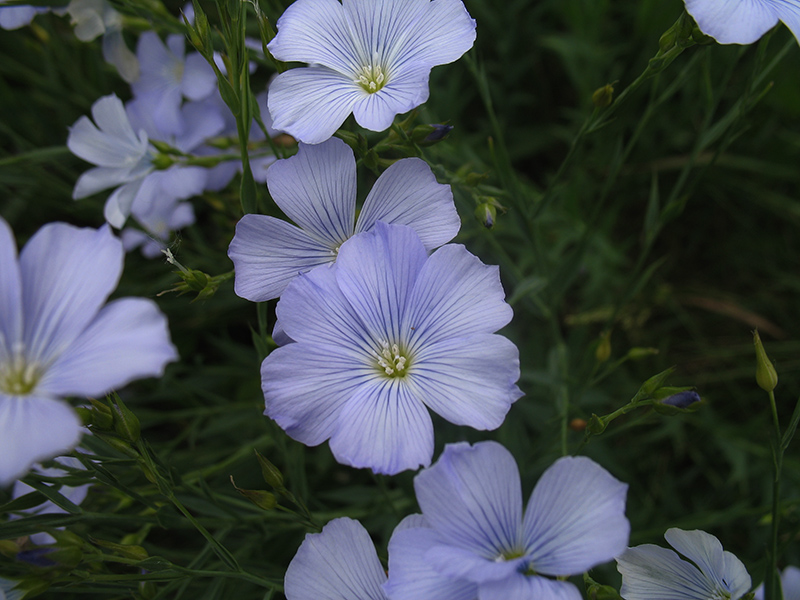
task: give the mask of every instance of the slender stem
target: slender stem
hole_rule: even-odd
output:
[[[773,462],[774,472],[772,502],[771,533],[768,565],[765,580],[765,600],[782,600],[782,590],[778,584],[777,571],[778,537],[780,513],[779,504],[781,475],[784,450],[781,445],[781,434],[774,392],[769,390],[770,405],[774,430],[773,435]]]

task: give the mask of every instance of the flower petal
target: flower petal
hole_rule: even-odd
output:
[[[497,442],[486,441],[471,446],[465,443],[449,444],[435,464],[417,475],[414,482],[417,499],[427,522],[439,535],[442,542],[468,551],[489,561],[493,561],[503,553],[518,550],[521,542],[522,500],[519,472],[513,456]]]
[[[722,44],[749,44],[757,40],[778,22],[778,13],[773,7],[773,3],[760,0],[685,0],[686,8],[695,20],[703,33],[712,37]]]
[[[729,552],[724,551],[721,543],[716,537],[704,531],[698,530],[687,531],[674,528],[667,530],[664,536],[668,543],[680,553],[688,558],[697,565],[707,578],[720,588],[729,591],[734,600],[748,591],[751,585],[751,579],[744,566],[739,559]]]
[[[407,158],[398,161],[392,165],[379,177],[366,199],[358,218],[356,233],[368,230],[379,220],[388,224],[402,224],[410,226],[415,230],[426,249],[431,250],[451,240],[459,231],[461,222],[454,204],[452,191],[449,185],[439,184],[427,163],[417,158]]]
[[[200,100],[207,97],[216,89],[217,81],[213,70],[203,56],[198,53],[193,53],[185,58],[182,78],[180,84],[183,95],[188,99],[194,101]]]
[[[535,576],[527,576],[521,573],[515,573],[506,579],[482,583],[479,588],[479,600],[507,600],[511,598],[515,600],[581,600],[582,597],[577,587],[571,583],[564,581],[557,581]]]
[[[318,445],[330,437],[337,426],[337,420],[342,407],[374,373],[371,369],[366,369],[353,356],[330,344],[320,343],[309,349],[307,345],[300,343],[291,343],[273,350],[265,359],[261,366],[262,388],[265,399],[265,414],[277,422],[290,437],[310,446]]]
[[[389,559],[389,579],[382,587],[391,600],[417,600],[421,598],[434,598],[438,600],[477,600],[477,586],[471,582],[453,579],[440,574],[432,568],[431,563],[425,559],[426,554],[438,541],[436,531],[425,527],[408,528],[404,526],[406,519],[394,530],[388,546]]]
[[[611,560],[625,550],[629,538],[630,526],[625,514],[627,485],[619,481],[591,459],[584,457],[562,457],[546,470],[536,485],[527,506],[524,525],[526,544],[535,571],[546,575],[563,576],[582,573],[598,564]]]
[[[387,600],[380,586],[386,578],[370,536],[361,524],[349,518],[340,518],[329,522],[319,534],[308,534],[290,564],[285,575],[284,586],[287,600]]]
[[[130,214],[132,206],[146,178],[144,177],[125,184],[117,188],[107,199],[104,208],[104,217],[109,224],[116,228],[121,228]]]
[[[413,63],[421,62],[430,66],[442,65],[455,61],[471,48],[476,38],[476,22],[470,16],[461,0],[435,0],[427,4],[425,13],[419,17],[411,30],[411,34],[405,44],[406,50],[398,54],[395,59],[396,68],[402,68],[406,62]]]
[[[356,163],[352,150],[340,139],[331,139],[316,146],[300,144],[298,154],[288,159],[276,161],[268,170],[267,182],[270,193],[284,213],[311,236],[328,245],[330,250],[337,248],[353,234],[355,215],[356,189]]]
[[[450,422],[459,425],[465,425],[482,430],[494,430],[502,424],[512,404],[523,394],[515,384],[519,377],[519,357],[517,347],[504,337],[497,335],[478,335],[467,338],[458,338],[425,346],[411,358],[407,378],[408,384],[416,396],[435,412]]]
[[[51,398],[33,396],[17,397],[10,397],[0,394],[0,489],[25,474],[33,464],[67,452],[76,446],[81,436],[81,422],[74,410],[65,403]]]
[[[371,468],[374,472],[390,475],[429,464],[433,453],[433,425],[427,410],[398,379],[384,379],[362,384],[342,407],[337,419],[337,428],[331,437],[330,447],[338,462],[358,468]]]
[[[268,105],[274,128],[287,133],[307,144],[317,144],[330,138],[352,111],[354,104],[367,93],[349,77],[327,68],[314,66],[288,70],[276,77],[269,86]]]
[[[237,295],[250,301],[260,302],[279,297],[289,283],[298,275],[318,266],[332,262],[336,258],[327,246],[312,238],[302,230],[284,221],[266,215],[247,214],[236,224],[236,231],[228,250],[228,256],[234,262],[235,277],[234,288]]]
[[[40,384],[42,390],[49,394],[61,396],[69,395],[98,396],[118,388],[135,379],[161,376],[167,363],[178,359],[177,351],[170,341],[166,318],[153,301],[141,298],[122,298],[114,301],[105,306],[78,338],[56,361],[48,370]]]
[[[95,125],[86,116],[80,117],[70,129],[67,145],[72,153],[85,160],[99,166],[119,168],[133,168],[146,154],[148,147],[148,141],[145,135],[138,136],[134,133],[127,114],[121,100],[112,94],[96,101],[92,108],[93,117],[99,122]]]
[[[509,322],[514,314],[511,308],[504,300],[505,294],[500,281],[498,267],[486,265],[460,245],[450,244],[440,248],[433,253],[420,271],[415,283],[403,324],[404,331],[409,332],[409,347],[415,349],[447,339],[494,332]]]
[[[430,68],[422,67],[395,74],[382,89],[374,93],[368,94],[355,102],[353,106],[353,113],[358,124],[367,129],[374,131],[383,131],[390,127],[396,115],[405,113],[422,104],[428,99],[429,93],[428,81]]]
[[[9,355],[18,346],[22,339],[22,330],[23,318],[21,305],[22,297],[22,285],[15,240],[12,232],[7,222],[0,217],[0,364],[4,363]]]
[[[692,564],[679,558],[674,551],[651,544],[646,544],[632,548],[628,548],[623,554],[616,558],[618,571],[622,574],[622,585],[619,594],[626,600],[707,600],[714,597],[715,590],[711,582]]]
[[[341,247],[337,261],[336,277],[343,294],[366,325],[372,339],[379,342],[399,343],[407,338],[407,332],[401,330],[401,324],[408,321],[403,319],[416,278],[428,258],[424,247],[413,229],[403,225],[387,225],[379,222],[369,231],[355,236]]]
[[[125,183],[130,180],[131,169],[125,167],[121,168],[105,167],[97,167],[88,170],[81,175],[76,183],[73,193],[73,199],[81,199],[106,189]]]
[[[25,354],[30,361],[46,365],[66,350],[93,319],[117,284],[122,270],[124,251],[119,240],[112,235],[108,226],[98,229],[81,229],[62,223],[51,223],[41,228],[30,240],[20,254],[20,268],[23,287],[23,303],[26,312],[24,328]]]
[[[355,73],[359,68],[356,48],[344,10],[338,0],[297,0],[288,7],[277,21],[278,32],[268,45],[269,52],[277,59],[286,62],[301,62],[319,65],[333,69],[343,74]]]

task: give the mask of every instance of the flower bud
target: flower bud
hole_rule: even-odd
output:
[[[430,146],[445,139],[453,128],[453,126],[440,124],[417,125],[411,132],[411,136],[412,140],[421,146]]]
[[[610,358],[612,350],[610,339],[611,331],[607,330],[601,334],[600,339],[595,351],[595,357],[598,363],[604,363]]]
[[[496,220],[496,208],[492,205],[488,203],[481,203],[476,208],[474,213],[476,218],[485,228],[490,230],[494,227]]]
[[[600,108],[607,108],[613,101],[614,89],[613,84],[606,84],[606,85],[596,90],[592,96],[592,101],[595,107]]]
[[[257,451],[255,451],[256,457],[260,465],[263,478],[267,484],[277,490],[285,490],[283,475],[277,467]]]
[[[236,485],[232,475],[230,478],[232,484],[235,489],[252,503],[260,508],[264,510],[273,510],[277,505],[277,500],[274,494],[261,490],[253,490],[243,489],[236,486]]]
[[[122,401],[118,395],[114,394],[113,404],[112,408],[114,415],[114,430],[125,440],[129,442],[134,443],[138,441],[140,437],[140,423],[138,419]]]
[[[757,329],[753,333],[756,356],[756,381],[759,387],[765,391],[770,392],[774,390],[778,382],[777,374],[773,364],[769,359],[765,351]]]
[[[604,419],[593,413],[585,429],[590,433],[595,434],[599,434],[603,432],[606,428],[608,424]]]
[[[665,405],[672,406],[677,408],[684,409],[702,400],[700,396],[695,390],[684,390],[661,399],[660,404]]]
[[[95,427],[102,430],[110,430],[113,426],[113,414],[110,407],[106,404],[96,399],[89,399],[92,406],[91,413],[91,424]]]

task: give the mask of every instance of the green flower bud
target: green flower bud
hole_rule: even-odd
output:
[[[263,456],[256,450],[255,453],[258,461],[260,465],[263,478],[267,484],[277,490],[283,490],[285,489],[283,476],[279,469],[272,463],[268,459]]]
[[[770,392],[774,390],[778,382],[778,377],[775,369],[772,363],[769,359],[765,351],[757,329],[753,333],[756,356],[756,381],[759,387],[765,391]]]
[[[481,203],[476,208],[474,213],[477,220],[486,228],[491,230],[494,226],[496,221],[496,208],[492,205],[488,203]]]
[[[96,399],[89,399],[92,406],[91,413],[92,423],[93,427],[103,430],[110,430],[113,426],[113,414],[110,407],[106,404]]]
[[[592,96],[592,101],[595,107],[600,108],[607,108],[613,101],[614,89],[613,84],[606,84],[606,85],[596,90]]]
[[[604,363],[610,358],[612,350],[610,339],[611,331],[609,330],[602,333],[598,344],[595,351],[595,357],[598,363]]]
[[[175,160],[171,157],[165,154],[160,153],[154,157],[151,161],[156,170],[164,170],[169,168],[175,164]]]
[[[138,441],[140,437],[140,423],[137,417],[133,414],[116,394],[114,396],[112,409],[114,414],[114,430],[125,440],[129,442],[134,443]]]
[[[277,505],[277,500],[274,494],[261,490],[250,490],[239,488],[236,485],[232,475],[230,478],[232,484],[235,489],[252,503],[260,508],[264,510],[273,510]]]
[[[593,434],[600,434],[605,430],[607,426],[607,422],[602,418],[593,413],[586,427],[586,431]]]

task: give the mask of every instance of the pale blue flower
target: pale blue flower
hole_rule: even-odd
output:
[[[697,530],[687,531],[671,527],[663,536],[673,548],[692,562],[683,559],[674,551],[651,544],[646,544],[631,548],[617,558],[618,569],[622,576],[621,596],[626,600],[716,600],[723,599],[738,600],[751,588],[751,579],[741,561],[732,553],[725,551],[717,538],[703,531]]]
[[[189,202],[183,202],[174,197],[161,197],[157,202],[153,203],[148,211],[141,214],[134,212],[133,217],[142,229],[137,229],[129,227],[122,230],[120,236],[125,250],[129,252],[136,248],[141,248],[142,255],[150,259],[162,256],[162,250],[166,248],[173,232],[192,225],[195,221],[194,209]]]
[[[294,279],[282,294],[275,313],[292,342],[275,350],[263,362],[261,372],[267,415],[276,421],[291,437],[307,445],[317,445],[329,439],[334,457],[341,463],[389,474],[429,464],[433,453],[433,427],[428,408],[453,423],[483,430],[500,427],[512,403],[522,395],[515,383],[519,377],[518,350],[511,341],[493,333],[510,321],[513,311],[505,301],[497,267],[484,265],[461,245],[447,244],[429,256],[418,235],[410,227],[377,222],[371,230],[357,235],[343,244],[332,267],[319,267]]]
[[[754,42],[780,21],[790,29],[797,39],[800,35],[800,4],[794,0],[685,0],[686,8],[695,20],[701,31],[723,44],[749,44]]]
[[[131,86],[136,100],[146,105],[146,111],[150,115],[159,131],[167,135],[181,136],[192,123],[181,114],[181,108],[184,96],[187,100],[197,101],[209,97],[217,88],[217,80],[212,68],[200,54],[195,52],[185,55],[185,36],[178,34],[168,35],[165,45],[155,32],[149,31],[140,36],[137,46],[137,55],[140,67],[139,77]]]
[[[787,566],[782,572],[780,578],[783,600],[800,600],[800,569],[793,566]],[[755,590],[755,600],[764,600],[764,586],[763,583]]]
[[[21,589],[14,589],[19,582],[0,577],[0,600],[22,600],[26,592]]]
[[[307,535],[285,573],[284,589],[287,600],[387,600],[380,586],[387,579],[369,535],[360,523],[348,518],[339,518],[328,523],[320,533]]]
[[[37,14],[50,10],[46,7],[36,7],[23,5],[15,6],[3,6],[8,0],[0,0],[0,28],[7,30],[14,30],[29,24]]]
[[[472,47],[475,39],[475,23],[460,0],[342,0],[296,0],[277,21],[278,33],[267,47],[277,60],[310,63],[309,67],[288,70],[277,77],[270,86],[269,109],[276,127],[303,142],[313,144],[326,140],[337,130],[351,112],[361,127],[376,131],[388,129],[397,114],[405,113],[428,99],[428,77],[433,66],[454,62]]]
[[[415,525],[397,529],[389,542],[389,579],[384,589],[391,600],[415,600],[422,598],[451,600],[581,600],[581,594],[573,584],[554,578],[579,574],[622,553],[627,545],[630,527],[624,513],[627,487],[587,457],[563,457],[546,470],[535,487],[524,513],[519,472],[513,456],[499,443],[488,441],[472,445],[461,443],[448,445],[437,463],[417,475],[413,483],[422,513]]]
[[[15,243],[9,225],[0,218],[0,486],[5,486],[22,475],[35,463],[68,452],[79,442],[82,423],[70,406],[58,399],[65,396],[98,397],[135,379],[161,375],[167,362],[177,359],[176,350],[169,340],[166,319],[151,299],[121,298],[105,304],[117,284],[123,267],[123,247],[106,226],[100,229],[81,229],[62,223],[51,223],[41,228],[30,240],[17,258]]]
[[[235,266],[235,291],[239,296],[254,301],[263,301],[278,297],[294,277],[317,266],[333,262],[341,245],[354,234],[368,230],[378,221],[408,225],[417,232],[427,251],[450,241],[458,232],[460,225],[450,187],[437,182],[428,165],[420,159],[410,158],[397,161],[379,177],[366,199],[356,221],[356,162],[352,150],[341,140],[334,138],[320,145],[300,145],[298,154],[288,159],[277,161],[268,169],[267,182],[269,190],[276,203],[299,227],[270,216],[247,214],[239,222],[228,253]]]

